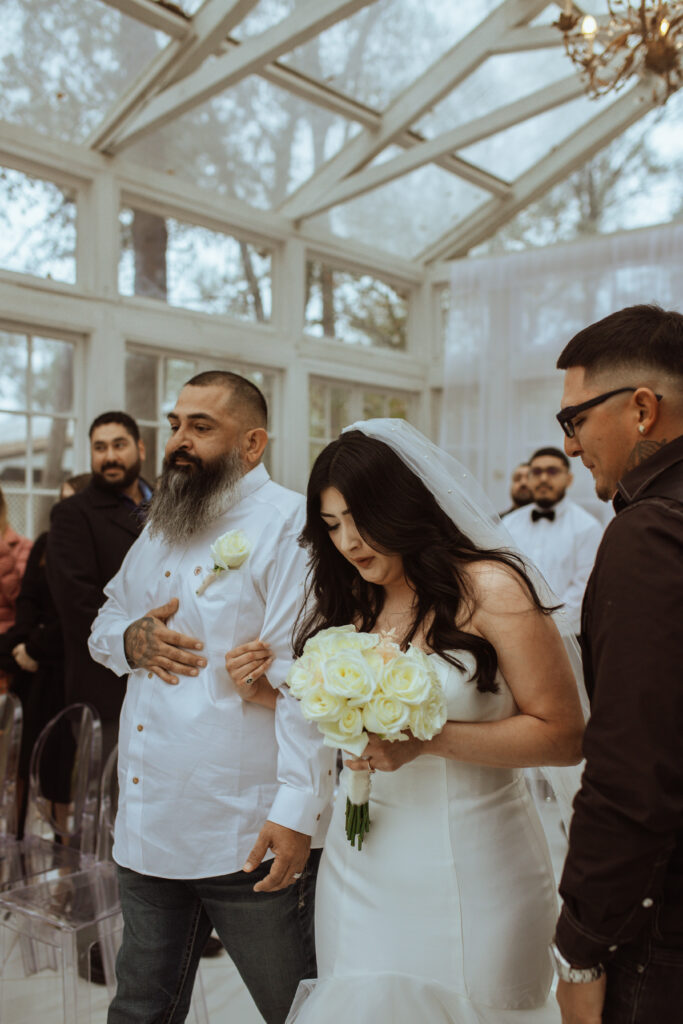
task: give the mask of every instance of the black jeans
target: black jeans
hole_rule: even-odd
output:
[[[270,870],[270,860],[248,875],[241,871],[222,876],[185,880],[162,879],[119,868],[120,895],[124,921],[123,942],[116,961],[117,993],[109,1009],[108,1024],[180,1024],[186,1019],[199,958],[213,926],[216,930],[267,1024],[283,1024],[301,979],[316,977],[313,919],[315,884],[321,850],[313,850],[301,878],[292,887],[272,893],[253,893],[253,885]]]
[[[608,963],[606,997],[602,1020],[602,1024],[680,1024],[683,1020],[683,948],[667,946],[654,939],[646,939],[622,947]]]

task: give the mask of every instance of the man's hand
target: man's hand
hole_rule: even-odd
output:
[[[25,671],[32,673],[36,673],[39,667],[39,663],[32,658],[27,652],[25,643],[20,643],[15,646],[12,651],[12,656],[19,667]]]
[[[149,611],[146,615],[132,623],[124,632],[124,649],[129,664],[135,668],[147,668],[168,684],[178,684],[178,675],[197,676],[199,668],[205,667],[207,663],[206,658],[192,652],[203,649],[203,644],[196,638],[184,635],[168,628],[165,623],[179,608],[178,598],[173,598],[163,606]]]
[[[255,892],[273,892],[287,887],[295,881],[303,871],[310,852],[311,837],[270,821],[266,821],[243,868],[244,872],[251,872],[261,863],[267,851],[272,848],[274,856],[269,873],[253,887]]]
[[[595,981],[586,983],[571,983],[559,980],[556,995],[561,1010],[562,1024],[601,1024],[606,988],[606,976],[604,975]]]

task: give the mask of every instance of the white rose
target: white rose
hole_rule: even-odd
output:
[[[335,722],[342,716],[346,706],[346,701],[342,698],[333,694],[329,694],[321,685],[307,690],[300,699],[301,711],[306,719],[319,722],[328,721]]]
[[[325,687],[328,692],[347,699],[351,707],[356,707],[367,702],[374,694],[377,684],[377,680],[361,651],[355,650],[341,652],[325,659],[322,666]]]
[[[250,542],[242,530],[233,530],[227,532],[217,539],[210,549],[214,562],[215,567],[225,570],[239,568],[250,554],[251,548]]]
[[[335,748],[342,748],[360,757],[368,742],[368,735],[363,729],[362,716],[359,707],[347,707],[336,722],[328,721],[322,721],[317,724],[324,736],[325,745]]]
[[[293,696],[300,698],[311,689],[321,685],[323,680],[320,668],[320,658],[310,654],[305,653],[294,662],[289,671],[286,681]]]
[[[367,731],[376,733],[386,738],[392,738],[401,732],[409,723],[411,708],[393,697],[380,694],[376,694],[363,710],[363,723]]]
[[[385,665],[380,684],[383,693],[410,705],[418,705],[427,700],[432,688],[432,678],[435,674],[428,662],[418,657],[414,657],[412,653],[402,654],[390,661]]]
[[[346,650],[364,650],[377,646],[379,638],[376,634],[358,633],[353,624],[336,627],[331,627],[321,631],[307,641],[305,648],[305,652],[317,653],[323,656],[330,656]]]
[[[439,733],[442,729],[447,719],[447,709],[441,686],[433,690],[428,700],[422,705],[410,709],[409,729],[417,739],[428,740]]]

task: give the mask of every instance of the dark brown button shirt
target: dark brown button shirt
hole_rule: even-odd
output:
[[[556,943],[567,960],[579,967],[607,961],[619,946],[649,934],[668,946],[683,947],[683,437],[676,438],[623,477],[614,500],[616,516],[606,529],[586,591],[582,616],[583,663],[592,712],[583,741],[586,765],[570,831],[570,847],[559,889],[565,903],[557,926]]]

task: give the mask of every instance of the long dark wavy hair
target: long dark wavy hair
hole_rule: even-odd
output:
[[[294,654],[301,656],[306,641],[321,629],[354,623],[360,631],[372,631],[384,604],[384,588],[365,580],[332,544],[327,526],[320,514],[322,491],[334,486],[343,496],[361,537],[378,552],[401,554],[405,574],[416,594],[415,616],[402,645],[406,648],[424,622],[429,624],[424,637],[430,649],[461,670],[463,666],[451,652],[470,651],[477,663],[473,678],[480,692],[497,692],[496,675],[498,664],[497,652],[487,640],[455,626],[474,594],[465,566],[478,561],[495,561],[513,570],[524,583],[534,604],[545,615],[555,610],[543,605],[519,557],[509,551],[478,549],[441,508],[430,491],[388,445],[359,431],[347,431],[323,450],[314,463],[307,489],[307,519],[299,541],[311,554],[305,601],[294,628]]]

